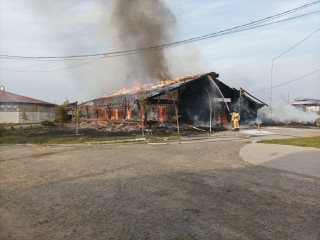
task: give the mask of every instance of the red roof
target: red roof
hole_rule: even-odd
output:
[[[51,105],[55,105],[54,104],[47,102],[31,98],[16,94],[5,91],[1,91],[3,92],[0,92],[0,103],[19,103],[36,104]]]

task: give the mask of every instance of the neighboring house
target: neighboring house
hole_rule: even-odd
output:
[[[309,112],[316,112],[320,113],[320,100],[316,99],[304,98],[298,98],[293,100],[295,101],[291,103],[292,106],[297,107]]]
[[[210,120],[210,115],[212,124],[218,124],[225,123],[230,120],[230,113],[235,108],[241,111],[241,122],[252,121],[257,117],[257,110],[266,104],[257,99],[242,89],[238,90],[230,87],[218,80],[219,74],[212,72],[211,73],[189,76],[173,80],[161,81],[155,84],[148,84],[130,89],[121,90],[112,94],[108,95],[92,100],[81,106],[81,114],[82,118],[106,120],[109,121],[121,121],[125,119],[129,121],[137,121],[141,120],[141,112],[144,112],[144,118],[149,122],[163,122],[168,121],[174,122],[178,115],[180,123],[190,123],[196,126],[207,125]],[[141,111],[144,104],[146,109]]]
[[[0,123],[39,123],[45,120],[53,121],[55,116],[55,104],[23,96],[5,91],[4,87],[0,85]]]

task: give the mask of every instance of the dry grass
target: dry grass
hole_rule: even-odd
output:
[[[76,135],[74,129],[62,129],[60,130],[56,127],[44,127],[32,128],[28,128],[20,129],[19,128],[11,129],[1,129],[0,140],[0,144],[69,144],[90,143],[94,142],[123,141],[127,141],[144,138],[145,140],[158,141],[163,141],[165,137],[167,141],[168,140],[176,140],[181,137],[174,135],[166,137],[162,135],[158,135],[156,134],[141,136],[141,133],[112,133],[93,131],[89,131],[85,132],[82,128],[79,135]]]

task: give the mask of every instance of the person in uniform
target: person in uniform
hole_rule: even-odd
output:
[[[231,129],[235,130],[239,130],[239,127],[240,115],[237,110],[236,108],[235,108],[232,114],[230,115],[232,115],[232,119],[231,119],[233,124],[233,128]]]

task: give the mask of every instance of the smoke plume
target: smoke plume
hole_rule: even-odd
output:
[[[120,47],[126,50],[143,48],[160,45],[166,43],[170,38],[170,33],[176,23],[176,19],[170,10],[168,9],[163,0],[117,0],[114,12],[114,20],[117,29]],[[128,79],[151,80],[165,80],[171,78],[170,72],[168,67],[163,49],[161,50],[145,52],[128,57]]]

